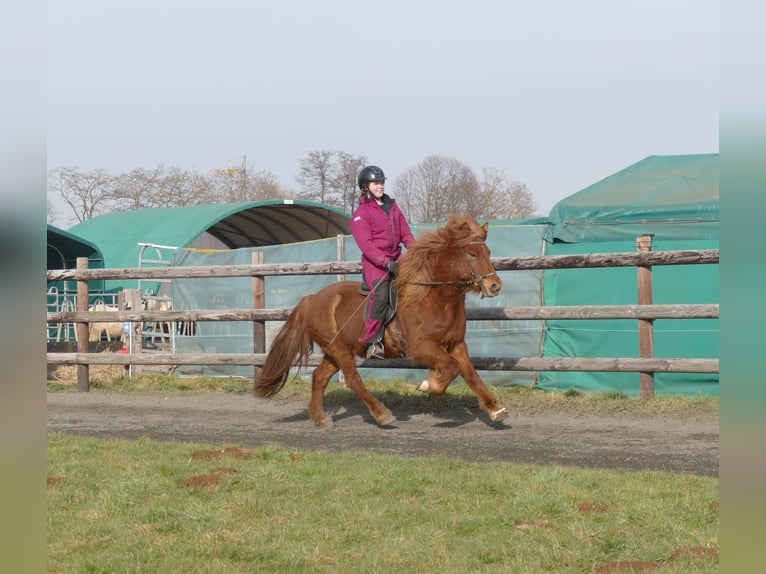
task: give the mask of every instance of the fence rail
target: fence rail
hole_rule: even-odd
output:
[[[559,319],[674,319],[719,318],[719,304],[679,304],[677,305],[613,305],[591,306],[537,306],[482,308],[466,308],[467,320],[536,320]],[[82,323],[112,321],[146,322],[201,321],[282,321],[288,318],[293,308],[277,308],[273,309],[239,309],[223,310],[217,309],[185,311],[123,311],[101,312],[51,312],[47,314],[48,322],[55,323]]]
[[[663,358],[543,358],[473,357],[472,362],[477,369],[491,371],[581,371],[604,372],[641,372],[649,370],[654,372],[695,373],[717,372],[719,359]],[[267,354],[259,353],[189,354],[132,354],[128,360],[127,355],[106,353],[50,353],[48,363],[56,364],[125,365],[129,363],[136,365],[206,365],[263,366]],[[360,367],[368,366],[378,368],[424,368],[420,364],[408,359],[372,359],[359,362]],[[323,355],[309,355],[306,366],[313,367],[319,365]]]
[[[208,278],[304,275],[357,274],[362,272],[360,262],[325,262],[321,263],[297,263],[174,267],[162,268],[145,268],[48,270],[47,281],[80,280],[94,280]],[[719,263],[719,249],[714,249],[688,250],[546,256],[528,256],[493,258],[492,263],[497,271],[536,270],[571,268],[624,267],[671,265],[711,264]]]
[[[467,308],[468,320],[621,319],[638,320],[641,331],[641,356],[637,358],[599,358],[473,357],[476,369],[496,371],[580,371],[641,372],[641,397],[650,398],[654,395],[653,372],[719,373],[719,359],[675,358],[654,358],[652,321],[656,319],[695,319],[719,317],[719,304],[694,304],[656,305],[651,303],[651,266],[663,265],[715,264],[719,262],[719,249],[668,251],[651,251],[644,248],[634,253],[619,253],[493,258],[492,263],[498,271],[610,267],[638,267],[640,300],[638,305],[502,307],[496,308]],[[359,262],[293,263],[152,268],[88,269],[86,260],[78,262],[78,268],[70,270],[48,270],[47,281],[74,280],[78,282],[78,308],[87,307],[87,283],[92,280],[129,279],[252,277],[256,283],[268,276],[354,274],[362,272]],[[78,341],[78,353],[47,353],[47,363],[55,365],[78,364],[78,390],[88,390],[88,365],[263,365],[266,355],[254,347],[255,353],[167,354],[117,354],[89,353]],[[47,323],[75,323],[84,334],[90,322],[252,321],[262,326],[264,321],[286,321],[292,309],[176,310],[170,311],[48,312]],[[417,368],[421,366],[407,359],[384,359],[368,364],[377,368]],[[306,366],[317,366],[321,357],[312,354]]]

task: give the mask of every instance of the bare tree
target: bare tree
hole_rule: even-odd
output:
[[[58,210],[53,203],[49,197],[47,200],[47,224],[53,224],[58,214]]]
[[[206,198],[214,188],[212,178],[194,171],[186,171],[176,167],[170,167],[163,180],[162,190],[163,198],[156,203],[163,207],[175,207],[207,203]]]
[[[335,186],[342,201],[337,207],[348,213],[352,213],[356,209],[358,202],[360,190],[358,189],[357,176],[360,170],[369,161],[365,155],[356,155],[341,151],[337,151]]]
[[[470,213],[478,219],[517,219],[533,217],[538,205],[524,183],[508,179],[506,173],[492,168],[483,168],[481,182],[469,167],[452,158],[433,154],[397,178],[395,186],[395,197],[411,221],[419,223],[433,223],[446,221],[450,213]]]
[[[295,178],[302,188],[298,195],[299,198],[329,204],[338,200],[333,196],[334,163],[333,161],[335,152],[330,150],[317,150],[309,153],[307,157],[299,160],[299,175]]]
[[[395,196],[413,223],[430,223],[446,221],[450,213],[468,213],[475,214],[481,208],[480,183],[471,169],[457,160],[446,156],[432,155],[413,168],[403,173],[395,182]]]
[[[287,193],[281,187],[276,176],[273,172],[266,170],[255,171],[252,167],[247,173],[246,188],[247,193],[246,198],[247,201],[259,201],[271,199],[282,199],[287,197]]]
[[[210,170],[210,176],[207,182],[198,182],[197,187],[205,190],[204,197],[194,203],[238,202],[247,201],[260,201],[270,199],[281,199],[287,196],[286,192],[282,190],[275,175],[267,170],[256,170],[252,164],[246,165],[243,159],[242,165],[236,168],[232,167],[221,169]]]
[[[256,201],[286,197],[273,173],[263,170],[250,175],[217,173],[205,174],[161,165],[152,169],[137,168],[129,172],[111,176],[101,169],[88,173],[79,171],[75,168],[57,168],[49,171],[48,192],[59,194],[79,222],[108,212],[244,201]],[[53,203],[49,199],[48,218],[50,222],[57,214]]]
[[[164,173],[164,166],[150,169],[137,168],[125,174],[114,176],[113,181],[113,194],[119,205],[118,210],[123,211],[158,207],[163,203]]]
[[[81,172],[75,167],[59,167],[51,170],[48,175],[48,190],[58,194],[70,209],[73,217],[70,222],[82,222],[95,216],[113,211],[115,206],[115,199],[113,190],[114,178],[101,169],[90,172]]]
[[[359,170],[366,163],[367,159],[365,155],[355,155],[347,152],[336,150],[317,150],[309,153],[307,157],[299,160],[300,169],[299,176],[295,178],[302,188],[298,195],[299,198],[319,202],[336,207],[349,213],[353,211],[356,206],[358,196],[356,184],[356,177]]]
[[[476,217],[494,219],[521,219],[533,217],[538,207],[536,202],[525,184],[509,179],[503,171],[499,171],[493,168],[483,168],[483,179],[481,189],[482,208]]]
[[[100,169],[90,172],[82,172],[72,167],[51,168],[48,175],[48,192],[59,195],[72,214],[69,223],[80,222],[95,216],[115,211],[286,198],[289,194],[279,184],[275,175],[271,171],[247,169],[243,162],[242,167],[217,170],[204,174],[161,165],[150,169],[139,168],[114,176]],[[480,219],[514,219],[532,217],[538,207],[525,184],[509,179],[504,172],[489,168],[483,168],[483,181],[479,180],[469,167],[450,157],[431,155],[396,179],[393,194],[413,223],[430,223],[446,221],[450,213],[470,213]],[[316,150],[300,161],[300,175],[295,179],[303,186],[297,197],[326,204],[350,213],[355,209],[359,194],[356,181],[358,170],[367,163],[367,157],[336,150]],[[49,198],[47,217],[52,222],[59,214]]]
[[[171,187],[172,206],[212,204],[222,202],[220,191],[218,187],[218,178],[212,177],[208,174],[193,171],[187,173],[185,178],[184,178]]]
[[[131,210],[170,207],[198,204],[204,201],[211,187],[209,178],[201,177],[197,173],[185,171],[177,167],[161,165],[151,169],[138,168],[126,173],[114,176],[114,197],[117,204],[114,210]]]

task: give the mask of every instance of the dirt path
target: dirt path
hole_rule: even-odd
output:
[[[441,455],[475,461],[504,461],[533,464],[555,464],[633,470],[650,469],[718,476],[719,444],[718,418],[712,416],[679,419],[663,417],[639,418],[628,416],[574,416],[562,413],[535,415],[513,414],[501,424],[492,424],[480,410],[468,406],[426,413],[422,409],[392,408],[398,422],[390,428],[379,428],[360,402],[327,409],[335,421],[333,428],[317,429],[309,419],[306,403],[259,399],[252,396],[223,393],[184,397],[134,396],[94,393],[48,393],[48,431],[100,437],[129,438],[147,437],[165,441],[183,441],[252,447],[268,444],[329,451],[360,450],[409,456]]]

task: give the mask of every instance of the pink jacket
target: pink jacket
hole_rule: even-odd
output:
[[[389,203],[390,207],[388,216],[383,208],[373,200],[367,201],[363,200],[352,215],[351,226],[352,234],[362,253],[362,270],[367,281],[372,282],[381,278],[387,273],[387,265],[390,260],[397,260],[401,254],[402,250],[401,244],[408,248],[412,243],[414,238],[406,218],[393,199],[384,194],[384,202]]]

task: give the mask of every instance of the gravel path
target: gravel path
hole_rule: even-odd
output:
[[[360,401],[328,409],[334,420],[334,427],[319,430],[309,419],[306,402],[260,399],[250,395],[218,393],[194,396],[136,396],[96,393],[48,393],[47,431],[89,436],[133,439],[143,437],[166,441],[198,442],[249,447],[272,444],[293,448],[333,451],[360,450],[408,456],[448,456],[473,461],[503,461],[532,464],[556,464],[586,467],[634,470],[649,469],[719,476],[719,429],[717,416],[684,418],[616,416],[575,416],[564,413],[551,413],[531,415],[513,414],[500,424],[493,424],[479,408],[461,407],[435,412],[398,407],[392,409],[398,421],[389,428],[379,428]]]

